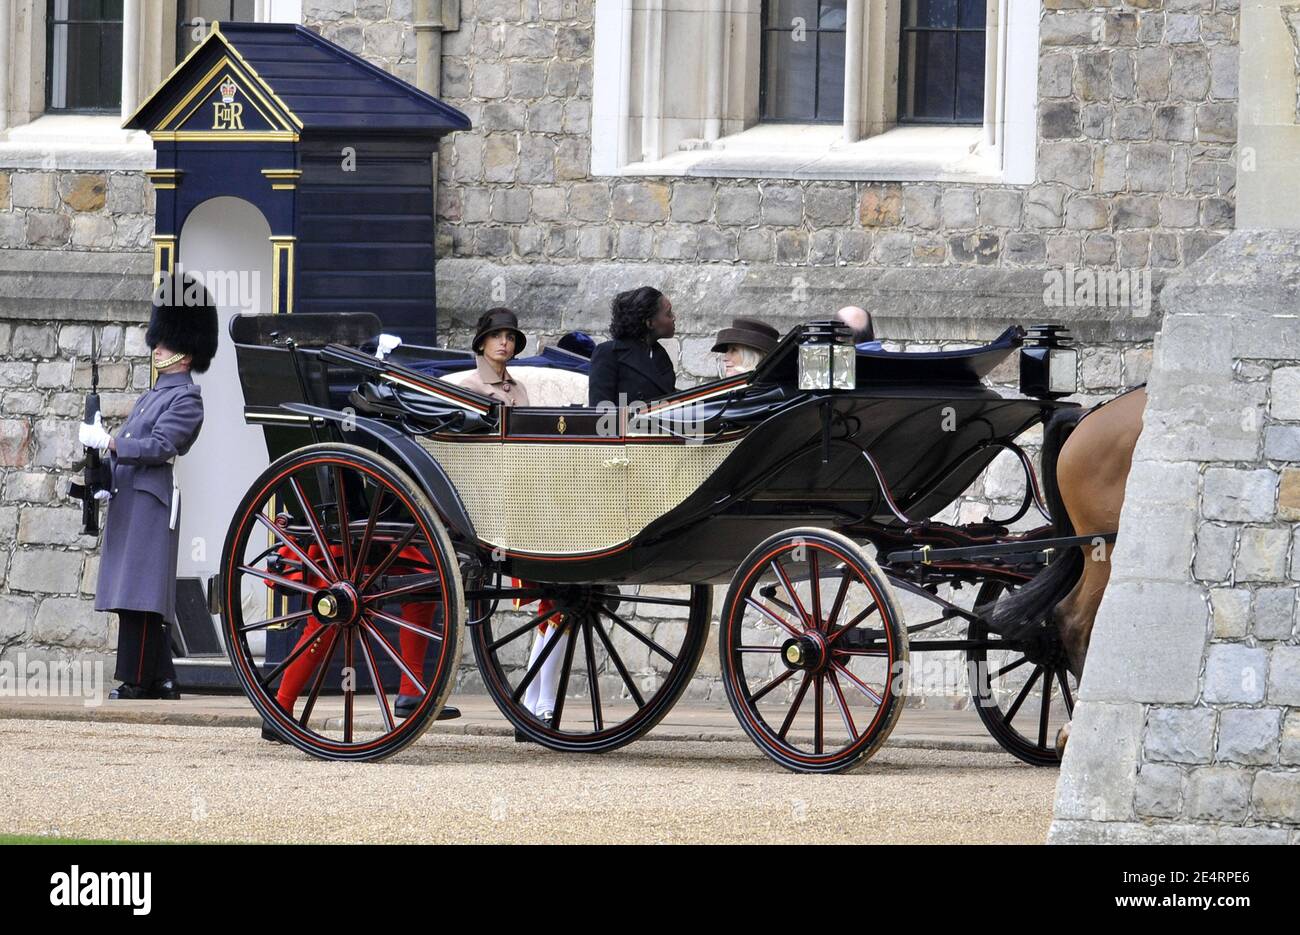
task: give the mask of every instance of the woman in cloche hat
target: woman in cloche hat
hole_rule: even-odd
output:
[[[180,492],[173,483],[173,462],[194,444],[204,419],[201,393],[190,374],[206,372],[218,348],[217,310],[200,282],[186,275],[171,289],[156,292],[146,339],[157,376],[152,388],[141,396],[115,436],[103,429],[98,412],[93,422],[80,425],[80,444],[106,453],[111,472],[110,497],[103,535],[94,609],[118,613],[119,627],[115,676],[123,683],[109,694],[113,699],[178,698],[167,627],[175,623],[176,576],[179,541]]]
[[[472,344],[476,365],[475,374],[461,383],[462,387],[497,399],[509,406],[529,406],[526,388],[511,376],[506,367],[507,362],[519,354],[527,345],[527,338],[519,328],[516,314],[507,308],[494,308],[484,313],[479,319]]]
[[[723,377],[729,377],[754,370],[765,356],[777,346],[780,336],[777,329],[757,319],[748,317],[735,317],[730,328],[724,328],[719,332],[712,352],[721,354],[720,367]]]

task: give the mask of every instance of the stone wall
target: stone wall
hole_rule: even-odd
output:
[[[1300,645],[1296,625],[1297,584],[1300,580],[1300,333],[1295,316],[1300,304],[1300,237],[1293,232],[1236,232],[1166,289],[1165,319],[1156,343],[1145,421],[1128,485],[1111,580],[1097,620],[1057,794],[1052,840],[1060,842],[1300,842]]]
[[[59,172],[34,169],[0,169],[0,249],[113,251],[148,250],[153,229],[154,192],[141,172],[125,170],[94,172]]]
[[[414,84],[416,56],[415,33],[413,26],[413,0],[307,0],[303,4],[303,24],[316,31],[325,38],[358,55],[401,79]]]
[[[1177,269],[1193,261],[1232,227],[1237,84],[1237,0],[1125,4],[1048,0],[1042,19],[1037,182],[1028,186],[733,179],[591,178],[589,169],[592,68],[592,6],[584,0],[463,0],[461,29],[443,37],[442,96],[468,114],[475,127],[445,143],[440,164],[440,248],[445,256],[491,258],[500,263],[655,263],[970,268],[996,271],[1066,267]]]
[[[149,365],[143,324],[0,317],[0,657],[21,649],[27,658],[77,656],[111,653],[115,644],[115,618],[92,610],[98,567],[98,540],[82,534],[81,507],[65,495],[72,464],[83,456],[76,437],[91,379],[89,360],[92,332],[98,345],[101,404],[106,424],[115,425],[127,415],[139,393],[149,386]]]

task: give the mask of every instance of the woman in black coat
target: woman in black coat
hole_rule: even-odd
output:
[[[675,374],[671,360],[659,341],[675,335],[675,322],[671,302],[658,290],[647,286],[619,293],[612,302],[610,331],[612,339],[597,346],[591,357],[589,373],[589,405],[598,406],[604,403],[620,406],[642,403],[673,392],[675,388]]]

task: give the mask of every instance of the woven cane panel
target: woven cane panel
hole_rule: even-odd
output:
[[[626,449],[628,461],[626,501],[630,534],[635,535],[656,519],[675,508],[699,488],[730,453],[739,442],[722,442],[711,444],[671,444],[637,443],[629,444]]]
[[[580,553],[610,548],[625,542],[652,521],[686,500],[733,449],[736,442],[709,445],[592,443],[468,443],[420,439],[421,443],[445,469],[464,502],[481,540],[512,550],[553,554]]]

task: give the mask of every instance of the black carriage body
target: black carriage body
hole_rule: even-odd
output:
[[[797,328],[753,375],[710,383],[658,400],[642,413],[577,407],[509,409],[414,369],[421,362],[462,353],[404,345],[401,363],[376,361],[362,335],[375,322],[337,316],[296,316],[232,325],[249,419],[264,425],[272,459],[315,439],[331,437],[374,450],[399,464],[424,488],[460,547],[502,573],[533,581],[701,584],[726,582],[745,555],[769,534],[798,525],[836,530],[884,548],[926,541],[927,521],[951,504],[1015,438],[1065,403],[1000,394],[979,380],[1020,346],[1014,330],[987,347],[938,355],[858,354],[855,390],[807,391],[797,389]],[[297,336],[300,379],[285,348],[270,346],[273,327]],[[390,390],[387,408],[357,386]],[[938,544],[961,544],[963,538],[946,537],[941,523],[933,535]],[[455,431],[437,430],[449,420],[461,422]]]

